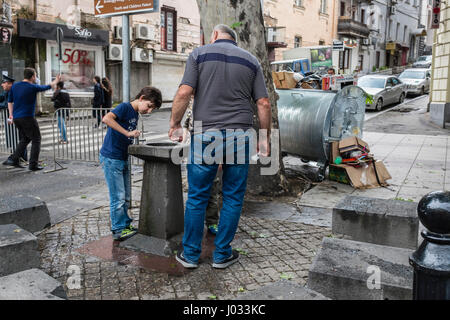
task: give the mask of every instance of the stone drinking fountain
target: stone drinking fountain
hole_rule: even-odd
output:
[[[184,228],[184,208],[181,173],[181,164],[175,164],[172,160],[172,155],[175,151],[177,158],[181,158],[180,145],[168,142],[169,143],[152,143],[141,145],[131,145],[129,148],[129,154],[145,161],[144,166],[140,210],[138,234],[120,243],[119,247],[166,257],[173,255],[173,251],[180,247]]]

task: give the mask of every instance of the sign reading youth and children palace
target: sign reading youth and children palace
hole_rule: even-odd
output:
[[[94,0],[94,9],[96,17],[106,17],[118,15],[131,14],[139,13],[154,12],[158,10],[158,0]]]

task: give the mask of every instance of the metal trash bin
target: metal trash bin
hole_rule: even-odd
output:
[[[356,86],[348,86],[339,91],[327,91],[298,89],[276,90],[279,96],[278,104],[278,114],[280,133],[281,149],[283,153],[300,157],[304,161],[316,161],[320,168],[319,179],[324,180],[325,170],[329,163],[330,150],[331,142],[340,140],[350,136],[356,136],[362,139],[366,102],[366,94],[362,89]]]

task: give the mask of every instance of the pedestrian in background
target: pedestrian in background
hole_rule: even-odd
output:
[[[125,102],[119,105],[104,117],[103,121],[108,127],[104,142],[100,152],[100,162],[102,166],[109,191],[110,205],[111,230],[113,235],[113,239],[119,241],[125,240],[135,235],[137,230],[131,226],[132,220],[128,215],[128,210],[131,205],[130,201],[131,195],[130,175],[128,159],[128,146],[133,143],[134,139],[140,136],[140,132],[137,129],[139,114],[149,114],[155,109],[160,109],[162,102],[162,98],[161,91],[153,87],[144,87],[132,102]]]
[[[103,107],[105,100],[104,93],[101,84],[101,80],[99,76],[95,76],[93,80],[94,82],[94,97],[92,101],[93,113],[93,117],[97,120],[93,127],[97,128],[100,124],[102,120],[102,118],[101,114],[102,110],[99,110]]]
[[[32,143],[29,165],[29,169],[33,171],[38,171],[44,168],[38,165],[41,141],[41,135],[38,123],[35,117],[36,102],[37,94],[41,92],[56,88],[56,84],[61,80],[59,74],[50,85],[36,85],[37,76],[36,71],[32,68],[26,68],[24,71],[24,80],[16,83],[12,86],[8,99],[8,106],[10,113],[10,117],[18,129],[20,134],[20,139],[19,143],[10,159],[6,160],[6,165],[20,166],[19,159],[24,152],[30,142]]]
[[[101,85],[103,93],[104,98],[104,102],[102,106],[103,109],[106,109],[101,111],[101,118],[103,118],[108,112],[112,108],[112,104],[113,90],[112,85],[108,78],[104,77],[102,80]]]
[[[54,93],[52,99],[54,103],[54,108],[57,115],[58,126],[60,134],[60,138],[59,143],[67,144],[67,137],[65,121],[68,115],[69,111],[64,109],[71,108],[71,103],[70,96],[67,90],[64,89],[64,82],[61,81],[57,83],[57,88]]]
[[[236,32],[226,25],[219,25],[214,28],[211,39],[211,44],[194,49],[188,59],[184,76],[174,99],[170,123],[169,138],[174,141],[181,141],[183,133],[181,122],[192,95],[195,94],[193,110],[194,116],[194,133],[196,124],[201,120],[202,126],[201,133],[193,134],[190,153],[190,161],[187,166],[189,190],[186,205],[184,225],[183,250],[177,253],[176,260],[186,268],[197,268],[202,249],[205,214],[212,185],[220,163],[207,164],[203,156],[203,151],[213,143],[217,134],[221,135],[223,140],[223,158],[221,162],[223,168],[222,181],[223,204],[219,219],[218,232],[215,238],[215,249],[213,253],[213,267],[223,269],[238,261],[239,253],[231,247],[239,222],[246,188],[250,158],[249,153],[250,138],[244,133],[253,126],[253,102],[256,102],[260,127],[267,130],[268,136],[260,136],[259,149],[262,156],[268,155],[271,120],[271,109],[262,69],[256,57],[236,45]],[[245,152],[245,164],[236,164],[239,152]],[[194,148],[196,140],[200,142],[201,150]],[[243,147],[239,141],[242,136],[246,140]],[[229,155],[234,159],[234,163],[229,164]],[[232,148],[234,154],[225,154]]]

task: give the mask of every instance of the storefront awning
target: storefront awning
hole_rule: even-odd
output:
[[[95,46],[109,46],[109,31],[96,29],[86,29],[75,26],[70,28],[66,25],[56,24],[49,23],[31,20],[18,19],[18,33],[19,37],[22,37],[38,39],[52,40],[56,41],[57,28],[60,27],[63,31],[63,42],[72,42]]]

